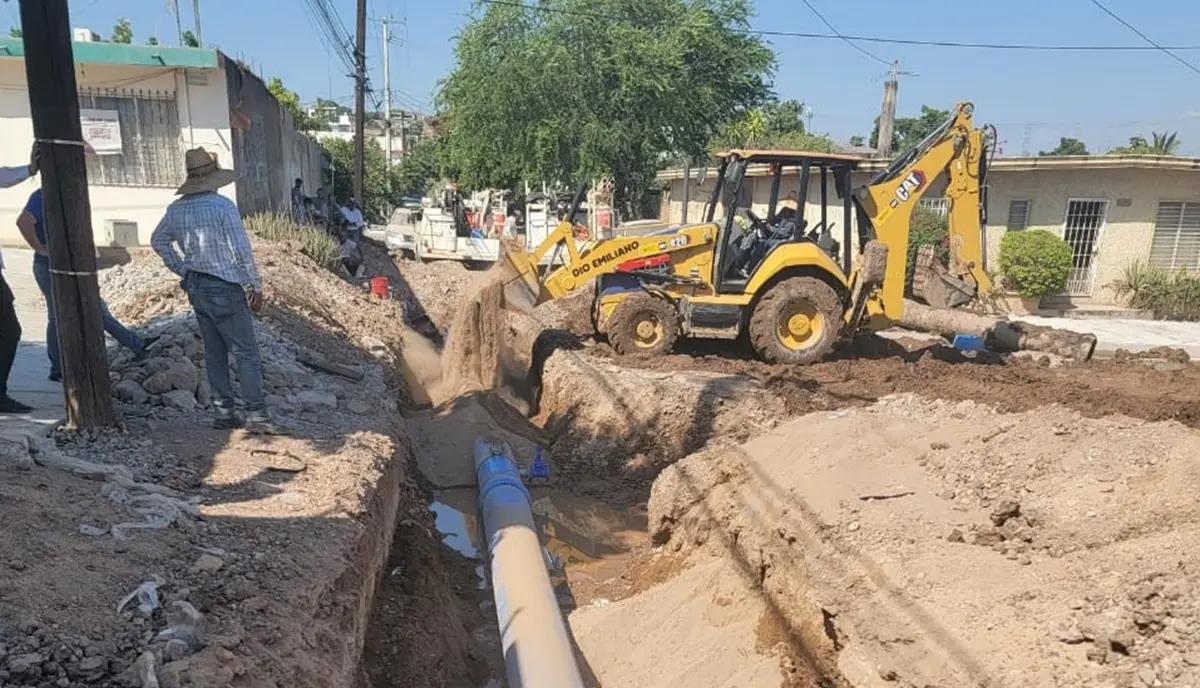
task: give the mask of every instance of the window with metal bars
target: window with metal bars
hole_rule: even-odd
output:
[[[1158,205],[1150,255],[1150,262],[1152,266],[1175,270],[1181,269],[1193,271],[1200,270],[1200,202],[1161,201]]]
[[[96,154],[90,153],[86,156],[89,183],[97,185],[125,186],[174,187],[182,183],[186,174],[183,162],[183,152],[178,107],[175,94],[170,92],[111,90],[98,91],[86,90],[79,93],[80,108],[113,111],[117,112],[121,141],[121,153]]]
[[[932,198],[921,198],[920,205],[939,214],[944,217],[948,212],[948,199],[944,197],[936,197]]]
[[[1027,228],[1029,224],[1029,217],[1031,202],[1023,199],[1019,200],[1015,199],[1010,201],[1009,205],[1006,229],[1009,231],[1019,231]]]

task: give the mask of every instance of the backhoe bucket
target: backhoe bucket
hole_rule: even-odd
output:
[[[517,241],[501,241],[499,256],[503,285],[503,304],[505,308],[521,312],[529,312],[542,302],[541,294],[542,289],[539,277],[537,260]]]
[[[955,308],[968,304],[978,296],[978,288],[973,279],[964,280],[955,276],[937,260],[933,247],[924,246],[918,249],[912,286],[913,296],[936,308]]]

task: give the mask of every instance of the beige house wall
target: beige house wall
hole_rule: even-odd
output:
[[[1120,278],[1127,264],[1149,258],[1157,209],[1160,201],[1200,201],[1200,169],[1147,169],[1136,167],[1098,170],[1085,162],[1074,168],[1004,170],[1007,160],[997,160],[989,173],[988,221],[986,229],[988,270],[998,272],[999,245],[1005,231],[1012,200],[1030,200],[1028,229],[1045,229],[1062,238],[1069,200],[1107,200],[1106,218],[1097,243],[1091,302],[1115,303],[1115,297],[1108,285]],[[699,184],[695,170],[691,182],[688,222],[701,222],[713,187],[715,169]],[[682,219],[683,179],[667,179],[664,208],[670,222],[677,223]],[[752,176],[751,209],[765,216],[771,185],[769,176]],[[820,219],[820,177],[812,176],[804,215],[812,226]],[[842,208],[830,176],[828,192],[830,207],[827,216],[836,238],[842,239]],[[781,177],[780,198],[795,194],[799,184],[798,175],[790,174]],[[939,198],[943,180],[935,180],[923,199]],[[866,183],[874,172],[857,172],[852,175],[853,187]],[[852,234],[856,236],[856,224],[851,217]],[[716,216],[721,217],[724,209],[719,207]]]

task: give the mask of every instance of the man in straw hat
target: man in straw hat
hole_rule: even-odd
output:
[[[216,191],[235,180],[236,172],[220,168],[215,155],[196,147],[185,153],[186,180],[176,193],[182,197],[170,204],[151,237],[151,245],[171,270],[182,278],[182,285],[194,309],[204,344],[206,370],[216,414],[214,428],[230,429],[244,425],[251,432],[276,433],[267,411],[263,391],[260,354],[255,337],[254,313],[261,309],[263,302],[262,281],[255,263],[248,235],[235,203]],[[246,416],[244,420],[236,414],[230,380],[228,356],[232,352],[236,361]]]

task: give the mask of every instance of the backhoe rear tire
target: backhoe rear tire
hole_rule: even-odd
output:
[[[756,352],[767,362],[800,365],[817,362],[829,354],[837,341],[843,314],[842,303],[834,289],[819,279],[808,277],[794,277],[779,282],[760,298],[752,314],[748,328],[751,342]]]
[[[626,297],[618,304],[605,324],[609,342],[618,354],[662,355],[668,353],[673,349],[680,330],[678,313],[673,304],[666,299],[643,292]]]

